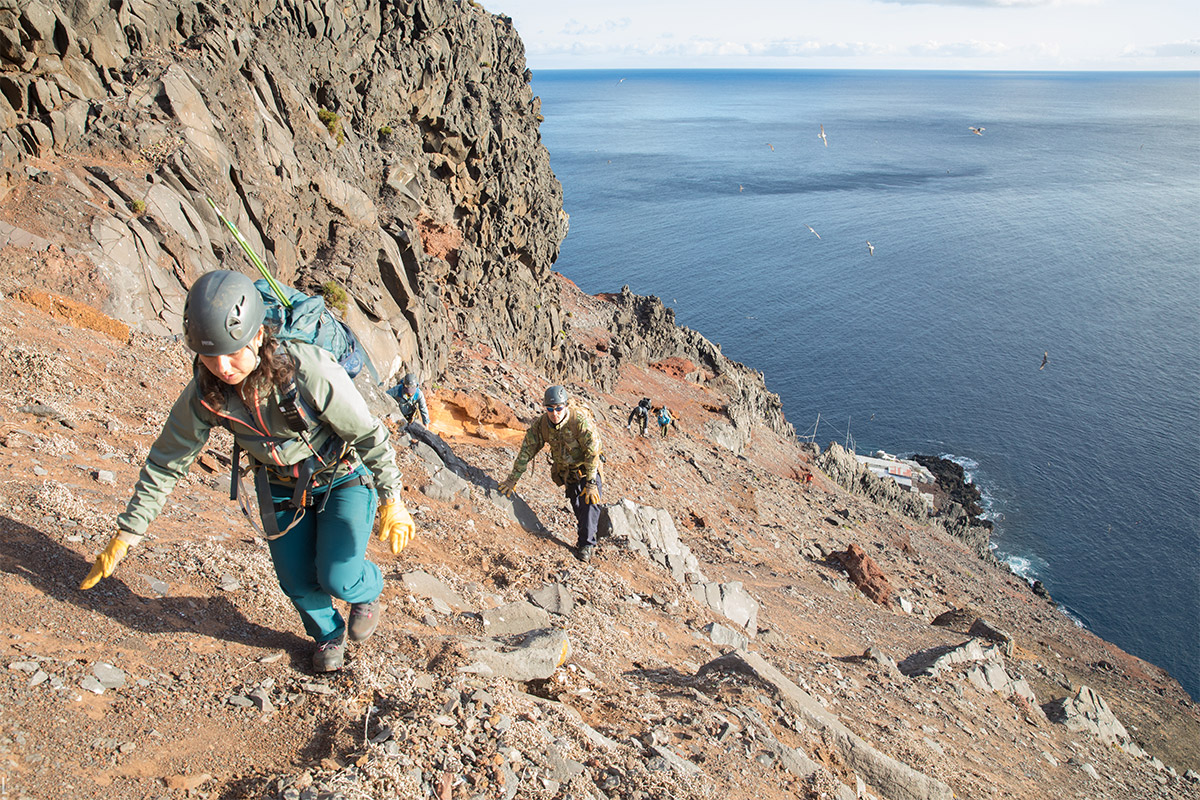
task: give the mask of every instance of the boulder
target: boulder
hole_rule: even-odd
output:
[[[1086,686],[1081,686],[1073,697],[1066,697],[1046,703],[1041,707],[1049,720],[1066,726],[1069,731],[1085,731],[1092,734],[1105,743],[1119,746],[1128,743],[1130,739],[1128,732],[1115,716],[1101,696]]]
[[[524,600],[520,600],[481,612],[485,632],[494,637],[499,637],[523,633],[550,626],[550,616],[547,611]]]
[[[443,603],[454,611],[458,612],[470,610],[470,605],[455,591],[437,578],[422,571],[412,571],[402,575],[402,581],[407,589],[415,595]]]
[[[975,621],[979,619],[979,611],[969,606],[959,608],[953,608],[940,614],[934,618],[931,624],[952,629],[961,633],[966,633]]]
[[[712,622],[704,626],[703,631],[714,644],[721,646],[730,646],[743,649],[747,646],[749,641],[747,637],[735,630],[716,622]]]
[[[521,682],[550,678],[556,668],[562,665],[570,655],[570,645],[566,633],[557,629],[540,629],[504,638],[493,638],[463,642],[473,662],[462,670],[485,675],[497,675]]]
[[[563,616],[569,616],[574,609],[574,599],[569,588],[561,583],[555,583],[546,585],[529,593],[530,600],[537,606],[552,614]]]
[[[1002,665],[996,662],[985,662],[968,669],[967,680],[982,692],[992,692],[1008,697],[1016,695],[1028,702],[1035,716],[1045,718],[1044,712],[1037,704],[1037,700],[1031,688],[1023,678],[1011,676]]]
[[[977,618],[968,629],[969,634],[991,641],[1002,646],[1005,657],[1012,657],[1015,645],[1012,636],[1005,631],[1001,630],[982,618]]]
[[[893,590],[887,576],[874,560],[857,544],[851,543],[846,550],[831,554],[831,558],[840,562],[852,581],[866,597],[886,607],[890,605]]]
[[[962,665],[978,662],[1000,660],[999,648],[993,647],[984,647],[978,639],[971,639],[958,645],[945,645],[932,648],[912,654],[899,663],[898,667],[902,674],[910,677],[921,676],[935,677],[948,670],[954,669]]]

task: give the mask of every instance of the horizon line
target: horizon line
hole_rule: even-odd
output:
[[[909,67],[820,67],[736,66],[713,67],[689,66],[618,67],[612,66],[533,67],[526,64],[531,71],[599,71],[620,72],[688,71],[736,71],[839,72],[926,72],[1019,73],[1059,73],[1063,74],[1100,73],[1188,74],[1200,75],[1200,68],[1173,69],[1169,68],[1111,68],[1052,69],[1048,68],[931,68]]]

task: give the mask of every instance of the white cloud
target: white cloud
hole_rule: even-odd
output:
[[[968,8],[1027,8],[1058,7],[1072,5],[1090,5],[1095,4],[1096,0],[876,0],[880,2],[898,5],[923,5],[954,6]]]
[[[807,68],[1036,69],[1195,69],[1200,62],[1200,9],[1195,0],[838,0],[819,4],[764,0],[740,0],[733,15],[727,3],[716,0],[611,0],[595,8],[555,0],[493,0],[507,6],[523,38],[532,68],[608,67]]]
[[[619,20],[606,20],[602,23],[589,25],[580,22],[574,18],[567,20],[562,29],[562,34],[570,36],[583,36],[596,35],[615,32],[628,29],[632,23],[630,18],[626,17]]]
[[[709,59],[732,58],[850,58],[887,55],[894,52],[892,47],[864,42],[821,42],[809,40],[779,40],[760,42],[739,42],[698,37],[683,41],[673,41],[668,37],[664,37],[651,44],[626,43],[618,44],[605,44],[594,41],[581,41],[542,43],[528,48],[528,53],[536,55],[548,55],[569,53],[583,55],[641,56],[659,58],[700,58]]]
[[[1194,39],[1189,41],[1169,43],[1147,46],[1139,46],[1129,45],[1121,53],[1121,58],[1181,58],[1186,57],[1193,58],[1200,55],[1200,39]]]
[[[1010,48],[1001,43],[973,41],[959,42],[926,42],[909,46],[908,51],[911,55],[919,57],[952,58],[970,58],[999,56],[1009,52]]]

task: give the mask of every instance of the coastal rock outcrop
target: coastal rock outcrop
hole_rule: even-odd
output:
[[[611,340],[606,347],[613,360],[596,359],[597,368],[592,377],[599,384],[609,387],[616,376],[615,366],[623,360],[638,364],[647,364],[671,359],[693,366],[686,378],[711,387],[728,399],[722,410],[723,418],[718,422],[710,423],[706,432],[709,438],[735,452],[740,452],[748,443],[753,426],[761,424],[783,436],[794,436],[794,427],[784,419],[780,397],[766,390],[762,374],[725,356],[719,346],[695,331],[675,324],[674,309],[666,308],[658,297],[636,295],[626,286],[618,293],[600,295],[612,304]]]
[[[953,536],[964,543],[980,558],[991,563],[997,563],[990,549],[990,525],[980,523],[956,503],[951,503],[934,517],[925,501],[917,494],[905,490],[892,480],[879,477],[857,461],[853,452],[832,441],[826,450],[815,458],[815,465],[846,490],[867,498],[881,507],[894,509],[919,522],[924,522],[934,518]]]

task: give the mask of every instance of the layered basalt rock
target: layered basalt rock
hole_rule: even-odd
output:
[[[248,266],[206,201],[209,197],[235,222],[279,279],[311,291],[332,280],[355,298],[348,319],[363,335],[385,376],[404,366],[430,375],[442,372],[454,333],[487,342],[506,357],[522,358],[548,370],[570,364],[552,331],[560,329],[556,290],[547,279],[567,227],[560,188],[538,135],[539,109],[512,22],[473,5],[437,0],[399,3],[359,0],[338,4],[233,0],[217,15],[206,3],[109,3],[6,0],[0,7],[0,114],[7,126],[0,138],[0,193],[39,200],[14,218],[13,225],[67,251],[88,255],[107,284],[104,311],[150,332],[176,332],[186,287],[205,270]]]
[[[232,0],[218,13],[201,1],[99,3],[95,0],[0,0],[0,205],[0,244],[36,250],[56,249],[89,274],[95,295],[80,298],[145,332],[177,334],[186,290],[201,273],[216,268],[253,270],[210,206],[210,198],[238,227],[278,279],[312,293],[334,283],[353,299],[344,315],[370,352],[384,382],[401,370],[434,379],[444,374],[454,339],[487,345],[499,360],[527,363],[560,381],[611,387],[622,364],[676,356],[689,360],[722,396],[728,423],[714,426],[711,437],[736,452],[746,447],[755,421],[790,435],[778,396],[766,391],[761,374],[723,357],[718,346],[682,327],[657,299],[623,292],[612,299],[612,349],[602,356],[572,339],[553,265],[568,227],[560,188],[539,135],[540,101],[533,96],[521,42],[509,18],[451,0],[359,0],[323,5],[297,0]],[[34,267],[20,278],[62,292],[63,277]]]

